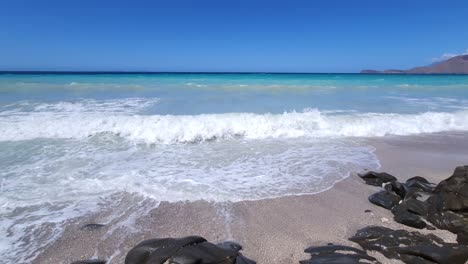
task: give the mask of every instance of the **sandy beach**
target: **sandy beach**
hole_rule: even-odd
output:
[[[160,237],[176,237],[192,235],[201,235],[210,241],[219,242],[229,240],[238,242],[244,247],[243,254],[259,263],[295,263],[308,257],[303,251],[307,247],[334,243],[353,246],[358,246],[346,239],[351,236],[359,229],[369,225],[380,225],[396,229],[416,230],[393,221],[391,212],[368,202],[367,197],[378,189],[364,184],[357,175],[353,175],[337,184],[329,190],[316,194],[231,203],[211,203],[203,201],[154,204],[128,195],[118,203],[118,207],[111,208],[98,214],[73,221],[68,226],[62,236],[34,261],[34,263],[68,263],[82,259],[96,258],[109,260],[109,263],[123,263],[126,252],[139,242],[145,239]],[[391,173],[401,180],[417,175],[423,175],[433,182],[437,182],[451,175],[456,166],[465,164],[468,160],[468,134],[463,133],[425,135],[412,137],[392,137],[368,140],[376,149],[376,153],[382,165],[380,170]],[[455,242],[455,235],[443,230],[432,231],[420,230],[422,232],[433,232],[447,241]],[[104,227],[89,231],[81,230],[81,226],[88,223],[102,223],[107,222]],[[384,258],[378,253],[370,253],[384,263],[398,263]],[[115,211],[122,212],[116,219],[108,220],[109,216],[115,216]],[[131,218],[136,212],[144,217]]]

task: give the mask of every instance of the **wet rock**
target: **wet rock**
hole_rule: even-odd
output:
[[[427,225],[425,221],[419,216],[415,214],[408,211],[402,210],[391,210],[394,214],[394,220],[399,223],[404,224],[404,225],[416,228],[421,229],[425,228]]]
[[[401,260],[406,263],[428,263],[451,264],[465,264],[468,260],[468,247],[464,246],[458,246],[455,244],[447,244],[442,246],[432,245],[426,245],[420,246],[406,247],[395,249],[400,255]]]
[[[81,260],[72,262],[71,264],[105,264],[108,262],[105,260],[94,259],[91,259],[87,260]]]
[[[242,255],[238,255],[240,256],[237,256],[235,264],[256,264],[256,262]]]
[[[104,224],[90,223],[92,224],[86,224],[80,227],[80,230],[87,231],[92,231],[97,230],[105,226]]]
[[[419,188],[415,187],[405,187],[406,189],[406,191],[404,199],[406,200],[410,199],[414,199],[422,201],[425,201],[429,198],[431,194],[426,192]]]
[[[352,247],[337,245],[327,245],[329,246],[311,247],[307,248],[304,252],[310,254],[311,256],[309,260],[304,260],[300,261],[300,264],[334,264],[332,263],[347,264],[370,263],[377,264],[379,263],[374,257],[369,256],[366,252]]]
[[[420,216],[425,217],[428,215],[429,205],[428,203],[415,199],[412,198],[407,200],[403,200],[400,204],[396,205],[392,210],[393,213],[403,211],[407,211]]]
[[[192,263],[214,263],[231,264],[235,264],[236,258],[238,255],[238,251],[231,249],[227,249],[219,247],[211,243],[206,242],[193,245],[189,245],[181,248],[170,258],[170,262],[173,263],[187,264]]]
[[[382,184],[398,180],[393,176],[389,174],[384,172],[379,172],[381,173],[371,171],[364,174],[359,174],[359,178],[360,177],[367,183],[365,184],[376,186],[382,186]]]
[[[242,256],[239,252],[242,247],[238,243],[227,242],[216,245],[208,242],[203,238],[198,236],[192,236],[177,239],[173,238],[152,239],[141,242],[128,252],[125,260],[125,264],[161,264],[165,263],[182,264],[192,264],[196,263],[201,264],[217,263],[222,264],[255,264],[255,262]]]
[[[460,244],[464,245],[468,245],[468,233],[464,232],[460,232],[462,233],[458,233],[457,238],[457,242]]]
[[[413,187],[418,188],[424,191],[424,192],[431,193],[434,191],[435,185],[431,183],[424,178],[420,176],[416,176],[407,180],[405,184],[408,187]]]
[[[388,209],[390,209],[397,205],[401,200],[399,196],[392,192],[387,190],[383,190],[368,197],[369,201],[374,204],[382,207]]]
[[[468,166],[463,166],[456,168],[452,176],[447,179],[440,182],[436,187],[431,197],[431,201],[436,208],[440,210],[450,210],[456,212],[468,212]]]
[[[407,187],[403,184],[397,181],[393,181],[389,184],[385,186],[387,187],[388,185],[388,190],[390,190],[394,192],[399,195],[402,199],[405,198],[407,190]]]
[[[235,242],[228,241],[216,244],[219,247],[227,249],[231,249],[237,251],[238,251],[242,250],[242,246]]]
[[[404,230],[393,230],[388,228],[377,226],[371,226],[358,230],[356,234],[348,240],[358,243],[365,250],[377,251],[389,258],[400,259],[399,252],[396,250],[400,247],[408,247],[428,245],[441,245],[445,244],[443,240],[433,234],[425,235],[418,232],[411,232]]]
[[[438,228],[445,229],[455,233],[468,233],[468,166],[462,166],[456,168],[452,176],[441,182],[437,185],[432,194],[428,200],[429,208],[428,220]]]

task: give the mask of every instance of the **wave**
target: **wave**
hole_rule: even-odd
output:
[[[136,114],[158,103],[160,98],[137,98],[113,99],[104,100],[88,99],[82,99],[75,101],[66,101],[45,103],[36,101],[21,101],[3,106],[0,106],[0,117],[12,115],[24,115],[42,113],[49,113],[53,115],[76,113],[117,113]]]
[[[336,115],[323,113],[317,110],[312,110],[305,112],[293,112],[278,114],[233,113],[219,114],[183,115],[140,115],[132,113],[94,113],[80,112],[66,113],[44,112],[40,113],[34,112],[27,115],[0,116],[0,141],[9,141],[28,140],[38,138],[53,138],[80,139],[102,134],[113,134],[138,143],[159,144],[189,143],[216,140],[241,138],[250,139],[289,138],[308,137],[312,138],[335,137],[377,137],[389,135],[408,135],[456,130],[468,130],[468,111],[446,112],[428,112],[416,114],[369,113]]]

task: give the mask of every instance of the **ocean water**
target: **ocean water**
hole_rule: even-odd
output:
[[[380,167],[372,146],[366,144],[366,138],[468,130],[468,76],[450,75],[272,74],[6,74],[0,74],[0,192],[0,258],[8,263],[29,263],[60,235],[68,221],[94,213],[117,201],[116,197],[129,195],[152,201],[192,201],[202,199],[215,202],[232,202],[320,192],[332,187],[334,183],[348,177],[350,173]]]

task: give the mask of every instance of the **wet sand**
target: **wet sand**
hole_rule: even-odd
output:
[[[33,263],[69,263],[76,260],[91,258],[107,259],[112,263],[123,263],[126,252],[141,240],[159,237],[175,237],[191,235],[200,235],[213,242],[232,240],[239,242],[244,247],[243,254],[259,263],[295,263],[308,257],[303,251],[306,247],[324,245],[330,242],[354,246],[358,246],[347,240],[356,230],[372,224],[401,229],[416,230],[393,221],[391,212],[368,202],[367,197],[377,191],[376,187],[365,185],[355,174],[338,183],[331,189],[318,194],[231,203],[211,203],[204,201],[171,203],[163,202],[158,206],[151,202],[127,195],[120,201],[118,206],[104,210],[98,214],[71,221],[60,239],[42,253]],[[456,166],[468,164],[468,133],[451,133],[409,137],[390,137],[368,140],[376,149],[376,154],[382,165],[381,170],[394,174],[401,181],[413,176],[420,175],[436,183],[451,175]],[[107,223],[105,227],[92,231],[79,230],[81,225],[88,223],[103,223]],[[447,231],[431,231],[448,241],[455,242],[455,236]],[[371,253],[385,263],[399,263],[384,259],[377,253]],[[364,213],[367,208],[372,213]],[[389,220],[382,222],[383,217]],[[120,212],[117,218],[115,212]],[[417,230],[425,233],[427,230]],[[110,215],[115,217],[109,220]]]

